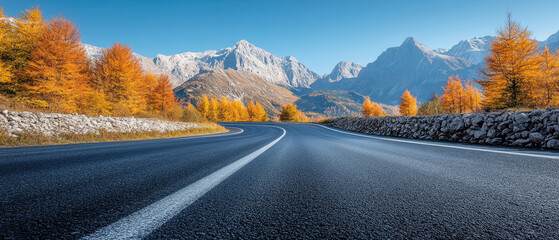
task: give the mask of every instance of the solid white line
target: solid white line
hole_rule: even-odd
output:
[[[323,125],[315,124],[315,125],[323,127],[332,131],[338,132],[351,135],[381,140],[387,141],[400,142],[406,143],[423,145],[441,147],[458,149],[465,150],[479,151],[495,153],[514,155],[539,158],[559,159],[559,156],[545,155],[526,153],[498,150],[497,150],[460,146],[457,146],[441,144],[425,142],[405,140],[399,139],[393,139],[380,136],[373,136],[360,133],[354,133],[331,128]]]
[[[236,127],[233,127],[241,130],[238,132],[233,133],[227,132],[219,133],[207,134],[191,136],[180,137],[177,139],[193,139],[211,137],[228,136],[230,136],[240,134],[244,132],[244,130],[240,128]]]
[[[86,236],[81,239],[141,239],[145,237],[190,205],[220,183],[257,157],[281,140],[286,134],[286,130],[280,127],[272,126],[268,126],[283,129],[283,134],[273,141],[261,148],[207,176],[174,193],[134,213],[112,224],[98,230],[90,235]]]

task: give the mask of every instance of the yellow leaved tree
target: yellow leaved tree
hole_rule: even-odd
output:
[[[401,98],[400,109],[400,114],[403,116],[413,116],[417,115],[418,110],[417,103],[417,99],[406,89]]]

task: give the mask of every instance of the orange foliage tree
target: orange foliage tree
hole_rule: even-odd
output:
[[[538,43],[530,37],[531,33],[525,28],[521,28],[519,23],[512,21],[509,13],[504,29],[499,30],[496,39],[491,44],[490,52],[486,59],[486,65],[482,72],[482,79],[477,81],[483,88],[485,96],[485,105],[490,108],[499,109],[510,107],[514,107],[529,106],[533,92],[534,80],[534,76],[538,69],[538,63],[534,56],[538,47]]]
[[[555,53],[550,53],[549,49],[546,45],[545,49],[537,54],[537,59],[540,66],[540,72],[539,70],[536,77],[536,81],[533,87],[535,88],[533,98],[533,105],[540,108],[551,107],[555,107],[559,106],[559,56]]]
[[[483,94],[475,87],[471,81],[469,81],[465,86],[465,95],[464,100],[465,104],[464,107],[466,112],[474,112],[479,111],[482,107]]]
[[[218,121],[219,111],[219,103],[217,99],[213,98],[211,98],[210,101],[208,113],[207,115],[207,119],[211,121]]]
[[[309,121],[308,117],[302,112],[298,110],[297,111],[297,106],[294,104],[289,104],[284,106],[283,105],[280,115],[280,121],[285,122],[305,122]]]
[[[150,86],[146,89],[147,93],[147,99],[148,109],[156,113],[166,113],[170,111],[174,108],[178,106],[178,102],[176,100],[171,83],[170,82],[168,76],[164,75],[158,75],[156,76],[150,73],[148,73],[144,79],[144,86]]]
[[[463,113],[466,107],[465,100],[465,92],[461,80],[458,76],[452,76],[448,78],[446,86],[443,86],[443,93],[441,96],[441,104],[443,108],[449,113]]]
[[[375,102],[373,102],[368,98],[366,98],[363,104],[362,109],[363,116],[368,117],[379,117],[387,115],[381,106],[381,105]]]
[[[269,121],[268,115],[267,114],[263,108],[259,103],[255,103],[251,101],[247,108],[248,120],[248,121],[255,122],[265,122]]]
[[[400,114],[403,116],[413,116],[417,115],[418,110],[417,103],[417,99],[406,89],[401,98],[400,109]]]
[[[476,87],[470,82],[466,83],[464,86],[461,80],[458,76],[452,76],[447,80],[447,85],[443,86],[443,93],[440,98],[441,98],[441,104],[444,110],[448,113],[459,113],[474,112],[478,111],[481,107],[482,95]]]
[[[6,84],[12,81],[12,77],[13,77],[12,71],[9,65],[5,64],[3,59],[1,57],[8,47],[7,44],[9,40],[9,35],[11,32],[11,24],[6,21],[2,21],[0,20],[0,83]],[[4,15],[2,7],[0,7],[0,19],[4,19],[8,16]]]
[[[227,122],[244,121],[263,122],[268,121],[268,116],[260,104],[252,102],[246,108],[241,101],[237,100],[233,101],[229,101],[226,97],[222,97],[219,101],[215,98],[209,98],[205,95],[203,95],[201,100],[198,102],[197,107],[198,111],[207,119],[213,121],[222,121]]]
[[[86,107],[82,101],[86,99],[90,89],[88,82],[90,78],[88,61],[85,52],[80,43],[80,35],[79,31],[72,23],[65,19],[61,18],[55,18],[43,29],[38,39],[36,48],[31,55],[26,72],[30,79],[27,88],[30,94],[41,103],[42,106],[47,106],[64,113],[68,113],[77,112]]]
[[[201,115],[207,119],[209,119],[210,103],[210,102],[207,96],[203,94],[202,98],[203,99],[199,101],[197,105],[197,109],[201,114]]]
[[[29,80],[26,74],[26,68],[32,53],[37,45],[39,36],[42,30],[45,25],[45,21],[42,17],[42,11],[34,7],[24,11],[17,17],[13,23],[2,20],[0,28],[4,35],[0,43],[0,55],[1,63],[4,74],[4,78],[3,83],[0,87],[0,91],[12,94],[23,95],[25,83]],[[7,76],[10,76],[10,81],[7,81]],[[8,17],[3,15],[0,17],[4,18]]]
[[[95,66],[93,71],[94,75],[92,82],[93,87],[99,90],[105,97],[106,101],[110,103],[110,113],[117,115],[130,115],[147,110],[146,97],[146,88],[141,67],[137,59],[133,56],[131,48],[118,43],[109,48],[104,50],[102,56],[95,62]]]

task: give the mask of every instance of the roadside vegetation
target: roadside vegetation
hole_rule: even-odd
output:
[[[263,108],[260,103],[255,103],[251,101],[247,108],[240,100],[229,101],[226,97],[222,97],[220,101],[215,98],[209,98],[204,94],[201,101],[197,105],[197,109],[203,117],[211,121],[232,122],[265,122],[269,121],[268,115]]]
[[[429,100],[423,103],[418,103],[416,98],[406,89],[401,98],[400,110],[401,116],[429,115],[463,113],[500,111],[505,109],[514,110],[521,110],[544,109],[550,107],[559,107],[559,52],[550,52],[546,45],[543,50],[539,48],[539,43],[532,37],[530,31],[511,19],[510,13],[504,28],[497,31],[497,37],[491,44],[485,67],[480,70],[480,79],[472,80],[464,80],[457,76],[449,77],[446,85],[442,87],[444,92],[439,96],[434,94]],[[377,104],[366,98],[362,108],[363,116],[372,117],[379,117],[384,116],[378,109]],[[480,85],[481,89],[476,88],[474,82]]]
[[[279,117],[279,118],[281,122],[309,122],[309,119],[302,111],[298,110],[296,105],[294,104],[290,104],[283,106]]]
[[[99,58],[93,60],[88,58],[81,44],[81,37],[78,28],[70,21],[61,17],[45,19],[38,8],[27,9],[14,18],[4,15],[0,6],[0,109],[15,111],[74,113],[90,115],[133,116],[141,118],[154,118],[171,121],[195,122],[202,127],[188,130],[162,133],[158,132],[137,132],[121,133],[103,132],[99,134],[73,135],[69,134],[50,138],[40,134],[25,133],[16,138],[0,133],[0,146],[13,146],[55,144],[83,142],[130,140],[166,137],[173,137],[222,132],[227,129],[209,121],[191,104],[184,104],[177,101],[173,92],[172,86],[167,76],[143,72],[138,60],[129,46],[118,43],[104,50]]]
[[[23,133],[16,138],[7,136],[2,132],[0,130],[0,147],[29,146],[63,144],[98,142],[125,141],[128,140],[141,140],[159,138],[168,138],[190,136],[227,132],[227,129],[213,122],[207,122],[205,123],[196,123],[201,127],[180,131],[170,131],[161,133],[156,131],[150,132],[113,132],[101,131],[100,134],[65,134],[55,137],[51,137],[41,134]]]

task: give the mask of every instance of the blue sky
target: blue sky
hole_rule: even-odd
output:
[[[530,29],[538,40],[543,40],[559,30],[559,1],[519,1],[515,0],[499,1],[478,0],[412,1],[395,0],[375,1],[288,0],[266,1],[238,0],[234,1],[216,0],[175,1],[153,0],[117,1],[95,0],[0,0],[0,4],[8,15],[14,16],[24,9],[38,4],[48,18],[61,14],[78,25],[82,33],[83,42],[102,47],[110,46],[114,41],[128,44],[139,54],[152,57],[159,53],[167,55],[189,51],[200,51],[230,47],[239,40],[244,39],[278,56],[294,56],[312,70],[322,74],[330,72],[334,65],[341,60],[354,61],[364,65],[373,61],[387,48],[400,45],[409,35],[432,48],[449,48],[461,40],[477,36],[494,35],[496,29],[503,25],[507,11],[512,12],[514,18]]]

